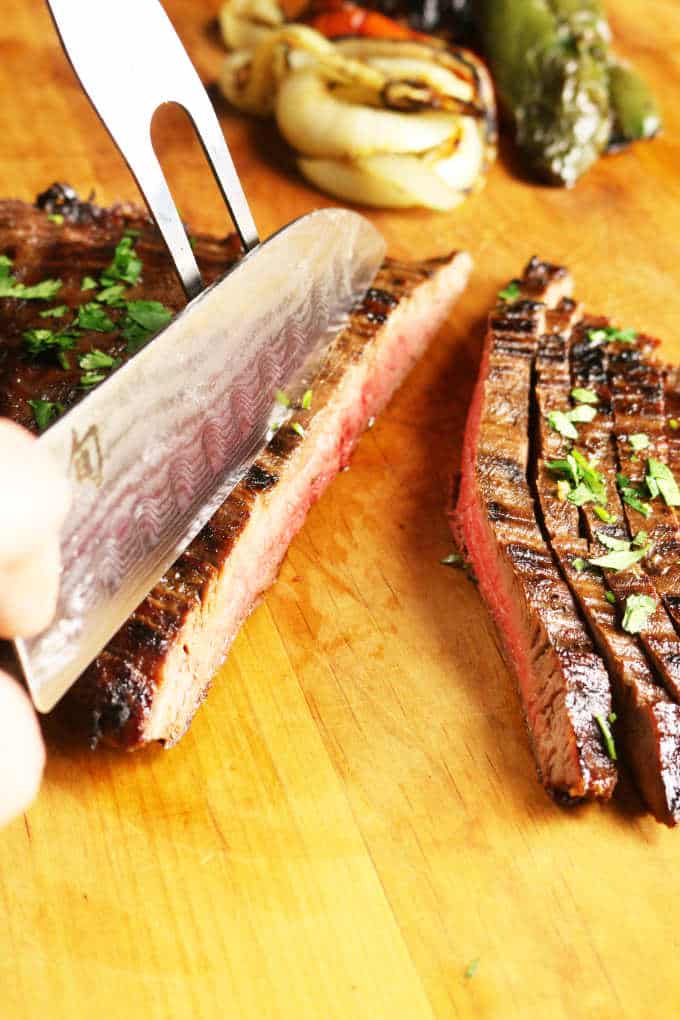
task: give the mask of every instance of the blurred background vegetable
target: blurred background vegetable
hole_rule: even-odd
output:
[[[653,96],[639,75],[610,54],[611,33],[600,0],[479,0],[474,11],[481,48],[490,66],[502,104],[513,116],[517,145],[532,171],[551,183],[571,186],[605,150],[656,134],[662,124]]]
[[[491,81],[481,61],[467,51],[446,46],[346,0],[332,0],[331,6],[306,11],[307,24],[284,22],[280,9],[269,0],[227,0],[219,18],[225,43],[231,51],[223,67],[219,85],[227,99],[241,111],[260,116],[275,115],[280,132],[297,153],[299,170],[316,186],[344,200],[381,207],[421,206],[442,211],[451,210],[480,185],[496,150],[495,108]],[[330,35],[351,36],[332,42],[318,28]]]

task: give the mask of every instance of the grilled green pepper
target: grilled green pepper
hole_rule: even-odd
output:
[[[614,60],[609,67],[610,99],[613,117],[613,127],[609,145],[610,149],[617,148],[635,140],[653,138],[661,129],[661,117],[654,97],[646,82],[631,66]]]
[[[648,136],[655,106],[642,80],[609,57],[610,30],[599,0],[480,0],[478,7],[478,29],[484,53],[494,75],[501,101],[513,114],[518,145],[535,174],[553,183],[571,186],[608,146],[614,130],[625,140]]]

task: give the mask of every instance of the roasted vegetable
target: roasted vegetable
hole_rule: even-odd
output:
[[[495,110],[492,83],[482,63],[465,50],[445,48],[444,44],[361,35],[332,42],[309,25],[285,23],[262,30],[263,0],[227,0],[221,20],[226,44],[251,36],[251,27],[257,28],[256,44],[228,55],[219,81],[223,92],[234,107],[259,116],[275,115],[280,132],[297,153],[299,170],[315,185],[345,200],[382,207],[422,207],[448,212],[482,184],[484,175],[495,154]],[[343,17],[359,9],[345,6],[334,10]],[[389,19],[371,20],[373,29]],[[254,14],[258,23],[248,24]]]
[[[646,82],[632,67],[621,62],[613,62],[609,70],[609,89],[613,120],[612,133],[609,144],[610,148],[615,148],[633,141],[654,137],[661,129],[661,117],[654,97]]]
[[[613,132],[619,142],[648,136],[658,130],[659,119],[647,88],[635,74],[613,60],[609,53],[610,31],[599,0],[479,0],[477,22],[482,47],[494,75],[501,100],[514,117],[517,143],[532,170],[550,182],[570,186],[609,147]]]
[[[314,28],[327,38],[331,39],[352,36],[363,36],[377,38],[405,40],[422,38],[419,33],[379,12],[356,4],[348,0],[324,0],[320,3],[314,3],[300,20]]]

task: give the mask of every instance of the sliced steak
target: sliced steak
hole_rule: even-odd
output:
[[[519,282],[519,300],[500,306],[491,314],[479,379],[468,417],[463,450],[459,499],[452,517],[453,532],[471,562],[483,597],[497,624],[510,664],[517,676],[521,700],[539,772],[546,789],[559,799],[609,798],[616,782],[616,769],[603,747],[595,716],[607,718],[611,711],[610,684],[604,664],[594,649],[570,591],[543,536],[527,479],[529,414],[532,369],[539,338],[546,328],[546,306],[553,307],[571,291],[571,281],[565,271],[533,259]],[[562,312],[571,315],[568,305]]]
[[[597,515],[593,504],[584,505],[583,512],[591,540],[597,543],[600,533],[619,540],[630,539],[648,527],[648,517],[621,500],[616,480],[618,472],[634,472],[631,481],[640,482],[644,474],[645,457],[633,462],[627,450],[633,452],[627,437],[642,431],[639,417],[633,413],[638,406],[636,395],[627,404],[631,418],[626,417],[622,409],[627,387],[620,375],[622,346],[618,344],[593,344],[590,337],[595,331],[608,327],[608,319],[585,318],[577,329],[572,351],[572,379],[575,386],[598,386],[598,413],[592,422],[579,426],[580,444],[601,473],[606,486],[606,508],[612,517],[610,522],[604,524]],[[632,596],[647,596],[657,603],[640,635],[642,645],[670,694],[676,701],[680,692],[680,639],[657,591],[653,577],[646,571],[644,563],[625,570],[605,570],[607,584],[616,597],[619,613],[623,614],[627,599]],[[635,364],[639,357],[630,357],[634,349],[627,344],[623,357],[626,363]],[[664,511],[649,503],[649,512],[665,519]],[[609,549],[600,544],[596,551],[598,556],[604,556]],[[619,370],[612,369],[612,361]]]
[[[346,329],[338,335],[315,379],[310,381],[312,404],[279,429],[245,479],[128,620],[63,701],[58,712],[91,738],[130,749],[151,741],[176,742],[186,730],[238,630],[276,575],[291,539],[301,527],[309,509],[339,470],[346,466],[361,432],[386,403],[434,336],[466,284],[471,262],[464,252],[411,264],[388,259]],[[95,276],[111,262],[114,249],[125,230],[139,231],[134,245],[143,262],[142,278],[125,297],[158,300],[175,311],[184,301],[158,234],[141,211],[122,206],[107,211],[79,201],[70,190],[59,186],[43,196],[43,210],[12,202],[0,202],[0,251],[13,258],[17,277],[27,284],[58,276],[63,284],[52,304],[66,304],[70,312],[92,297],[81,289],[82,277]],[[0,412],[35,429],[27,399],[38,397],[68,405],[80,398],[79,372],[62,368],[52,360],[26,362],[21,333],[46,324],[39,314],[46,305],[7,298],[0,306]],[[235,240],[197,237],[193,244],[205,279],[211,281],[232,264],[240,251]],[[124,358],[126,349],[120,335],[120,312],[113,308],[116,330],[79,337],[76,353],[96,348]]]
[[[635,486],[643,484],[649,457],[670,467],[670,446],[668,438],[664,367],[652,355],[657,342],[642,336],[632,345],[615,345],[609,357],[610,388],[619,467]],[[662,497],[647,501],[647,514],[643,525],[652,546],[652,551],[645,561],[645,568],[676,627],[680,627],[680,536],[677,513]],[[625,504],[626,517],[630,528],[638,527],[641,518],[637,510]],[[631,444],[631,437],[646,437],[648,445],[637,453]],[[680,688],[680,675],[676,694]]]
[[[654,675],[636,639],[621,629],[615,607],[607,598],[610,593],[600,570],[587,569],[587,560],[607,552],[600,544],[581,537],[580,509],[567,498],[558,496],[558,479],[545,463],[562,460],[572,448],[572,443],[549,425],[548,414],[570,409],[572,386],[570,359],[572,327],[580,315],[573,303],[564,302],[548,318],[549,331],[540,340],[536,366],[535,398],[537,406],[540,449],[536,465],[536,487],[546,530],[562,571],[580,607],[612,680],[616,712],[616,743],[626,757],[639,790],[657,820],[674,826],[680,816],[680,706],[674,704]],[[583,366],[577,380],[584,391],[581,406],[597,406],[597,417],[603,415],[606,423],[610,418],[606,398],[606,375],[598,364],[600,357],[590,355],[587,333],[581,330],[577,360]],[[621,513],[613,478],[609,481],[609,493]],[[583,448],[583,425],[579,423],[577,448]],[[604,526],[591,507],[592,520]]]

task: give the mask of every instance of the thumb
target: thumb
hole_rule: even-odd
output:
[[[0,670],[0,827],[27,808],[36,795],[40,784],[45,761],[45,751],[39,726],[28,697],[17,683]]]

